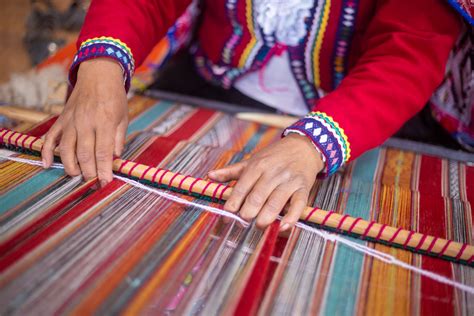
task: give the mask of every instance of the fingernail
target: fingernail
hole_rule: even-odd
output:
[[[106,186],[107,185],[107,181],[103,180],[100,180],[100,187],[102,188]]]
[[[46,160],[44,159],[42,159],[43,168],[46,168]]]
[[[280,230],[282,232],[287,230],[290,226],[288,223],[283,223],[285,224],[281,225]]]

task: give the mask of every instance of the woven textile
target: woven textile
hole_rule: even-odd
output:
[[[306,314],[315,313],[348,315],[361,313],[470,315],[474,313],[474,296],[363,255],[354,250],[295,228],[288,236],[279,236],[277,223],[263,232],[252,227],[246,228],[196,208],[185,207],[115,180],[103,189],[95,190],[92,183],[84,183],[78,178],[65,177],[62,170],[47,170],[10,161],[0,161],[0,314],[126,313],[131,314],[256,314]],[[378,148],[367,153],[330,177],[317,183],[312,196],[313,205],[362,218],[472,244],[472,209],[469,201],[474,201],[474,166],[390,148]],[[226,114],[165,101],[136,98],[131,101],[127,146],[123,158],[203,178],[210,169],[244,159],[251,153],[279,139],[281,130],[238,120]],[[474,282],[474,268],[382,245],[357,240],[412,264],[472,286]],[[53,120],[31,129],[30,135],[44,135]],[[20,157],[32,157],[21,153]]]

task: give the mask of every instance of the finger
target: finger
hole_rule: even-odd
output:
[[[230,196],[224,206],[225,209],[231,212],[237,212],[240,208],[249,192],[251,191],[254,185],[259,178],[261,174],[260,172],[254,170],[250,170],[246,169],[246,171],[244,171],[234,187]]]
[[[97,130],[96,136],[95,157],[96,158],[97,174],[100,184],[102,187],[111,181],[113,177],[112,170],[113,157],[114,147],[114,136],[111,128],[101,128]]]
[[[84,179],[87,181],[97,176],[95,158],[95,134],[93,130],[89,128],[81,128],[82,133],[77,135],[77,145],[76,154]]]
[[[60,143],[59,148],[62,164],[63,162],[64,168],[66,173],[71,176],[75,176],[80,175],[81,172],[76,158],[76,132],[75,128],[71,127],[67,127],[64,131]]]
[[[292,195],[288,211],[281,221],[280,231],[284,231],[289,229],[295,225],[299,219],[307,204],[309,193],[308,191],[303,189],[299,189]]]
[[[267,174],[262,176],[256,183],[251,191],[246,198],[239,212],[241,217],[246,220],[250,220],[256,217],[261,210],[267,200],[276,187],[281,184],[281,179],[280,181],[275,177],[271,175]]]
[[[60,139],[62,132],[62,127],[58,124],[54,124],[50,129],[46,135],[41,152],[42,160],[44,168],[49,168],[54,160],[54,151]]]
[[[114,154],[117,158],[121,156],[123,151],[126,138],[126,135],[128,123],[127,120],[124,120],[118,125],[115,137],[114,146]]]
[[[290,198],[294,191],[288,188],[287,184],[281,184],[273,191],[267,201],[258,215],[256,221],[257,227],[264,228],[271,224],[275,220]]]
[[[242,161],[244,162],[239,162],[223,168],[211,171],[208,174],[209,178],[214,181],[221,182],[227,182],[232,180],[236,180],[240,178],[244,170],[247,165],[247,161]]]

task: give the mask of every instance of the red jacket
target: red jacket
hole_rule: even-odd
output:
[[[442,0],[316,0],[311,9],[297,11],[300,17],[296,24],[304,26],[305,34],[297,43],[286,44],[291,60],[292,69],[306,101],[313,112],[285,131],[307,135],[324,156],[328,173],[333,173],[343,163],[380,144],[394,133],[410,118],[421,110],[443,78],[446,61],[461,28],[461,18]],[[75,71],[82,60],[104,56],[114,58],[120,62],[126,71],[128,83],[135,66],[140,64],[151,50],[190,3],[190,0],[93,0],[78,41],[79,50],[72,68],[71,77],[73,83]],[[202,19],[197,36],[196,64],[201,74],[207,79],[227,87],[244,74],[261,68],[272,54],[274,46],[285,36],[285,32],[266,33],[262,28],[252,0],[206,0],[203,5]],[[322,97],[318,94],[318,87],[329,93]],[[305,1],[295,1],[295,13],[299,4]],[[293,40],[292,33],[286,37]]]

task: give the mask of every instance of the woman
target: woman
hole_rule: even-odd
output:
[[[263,227],[273,222],[285,205],[290,204],[281,224],[282,231],[295,224],[307,202],[310,190],[317,175],[324,176],[334,173],[341,165],[380,144],[394,133],[409,119],[422,109],[442,81],[449,55],[461,32],[462,20],[445,1],[421,0],[295,0],[291,1],[263,0],[208,0],[201,3],[202,12],[192,53],[197,71],[206,80],[227,89],[232,88],[253,99],[287,113],[306,116],[286,129],[280,141],[257,153],[248,160],[209,173],[209,177],[217,182],[238,179],[231,196],[224,206],[227,211],[238,212],[246,221],[256,217],[257,225]],[[97,176],[102,186],[112,180],[112,156],[121,154],[127,127],[127,106],[126,93],[134,70],[191,2],[187,0],[94,0],[91,5],[78,42],[79,49],[71,69],[70,80],[74,88],[64,111],[47,135],[42,154],[45,167],[51,166],[53,149],[58,144],[66,172],[70,175],[83,175],[86,180]]]

